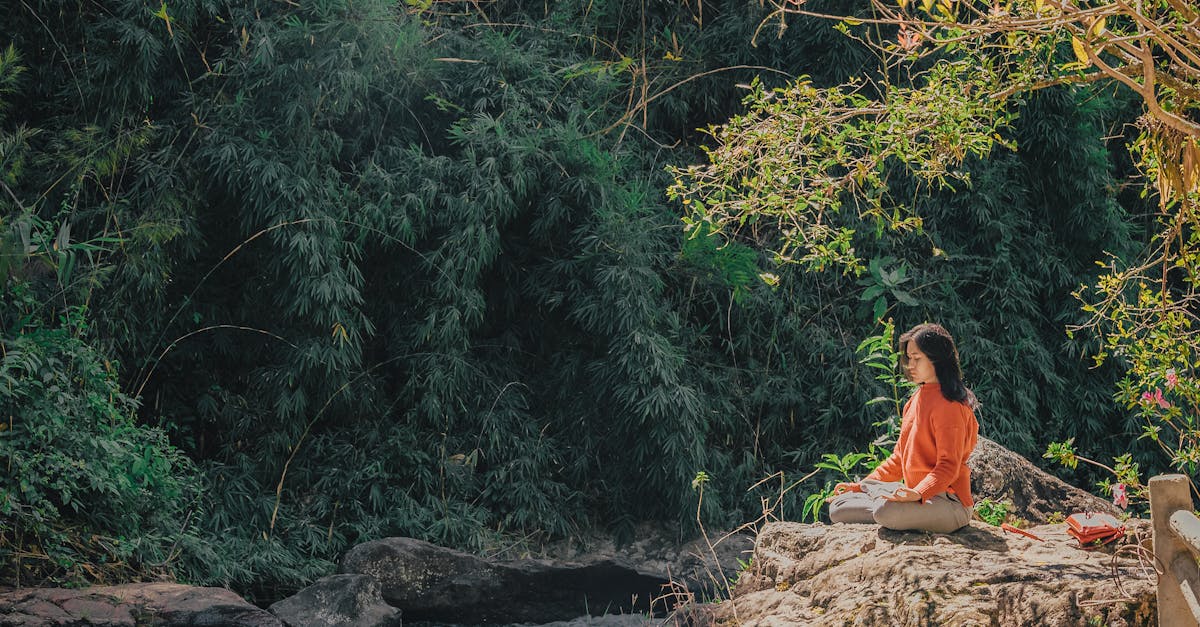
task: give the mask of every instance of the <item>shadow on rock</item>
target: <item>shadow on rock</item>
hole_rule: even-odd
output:
[[[951,534],[934,534],[921,532],[903,531],[898,531],[872,526],[877,529],[879,538],[891,544],[913,546],[930,546],[952,544],[968,547],[972,550],[978,552],[987,552],[1006,553],[1010,550],[1007,539],[989,532],[980,527],[969,526]]]

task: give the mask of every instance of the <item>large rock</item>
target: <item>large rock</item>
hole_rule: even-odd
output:
[[[700,537],[681,544],[678,528],[646,523],[636,526],[632,541],[618,542],[611,534],[597,533],[569,538],[545,547],[543,555],[553,556],[556,561],[582,563],[610,561],[625,566],[645,576],[672,582],[673,587],[687,590],[702,598],[724,597],[728,595],[729,582],[735,579],[743,563],[749,559],[754,547],[754,536],[747,532],[728,533],[709,530],[708,537]]]
[[[252,605],[233,592],[222,588],[196,587],[167,583],[145,583],[75,589],[47,588],[21,589],[0,594],[0,627],[60,627],[86,625],[109,627],[132,627],[145,625],[191,627],[283,627],[283,623],[270,613]]]
[[[1021,456],[986,438],[980,438],[976,447],[967,462],[972,471],[972,492],[977,501],[985,497],[997,501],[1007,500],[1013,503],[1012,514],[1034,524],[1046,523],[1050,515],[1055,513],[1066,514],[1085,511],[1097,511],[1118,514],[1112,503],[1070,485],[1043,471]]]
[[[576,564],[563,564],[538,560],[490,561],[411,538],[389,538],[356,546],[344,556],[339,569],[341,573],[358,573],[371,576],[380,581],[384,601],[403,610],[406,621],[435,621],[441,623],[543,623],[572,619],[585,614],[615,614],[648,610],[653,599],[662,594],[665,580],[642,574],[627,566],[611,561]]]
[[[381,589],[378,581],[366,575],[342,574],[325,577],[293,595],[270,606],[269,610],[281,619],[290,627],[400,627],[402,623],[400,610],[385,603],[381,595]]]
[[[891,531],[872,525],[774,523],[765,527],[758,536],[751,568],[739,579],[733,601],[693,609],[692,621],[741,625],[745,627],[799,625],[924,626],[928,625],[1073,627],[1092,623],[1116,627],[1156,625],[1154,574],[1134,559],[1134,546],[1104,551],[1084,551],[1066,533],[1064,524],[1038,526],[1028,530],[1045,540],[1035,541],[974,521],[969,527],[949,535]],[[1134,520],[1128,524],[1148,537],[1149,522]]]
[[[568,621],[559,621],[537,625],[509,626],[512,627],[663,627],[663,621],[654,619],[644,615],[614,614],[599,616],[584,616]]]

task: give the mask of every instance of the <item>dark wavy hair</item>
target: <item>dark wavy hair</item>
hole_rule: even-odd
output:
[[[959,355],[953,339],[949,332],[940,325],[932,323],[924,323],[916,326],[900,336],[899,343],[901,371],[907,373],[907,343],[914,340],[917,347],[933,364],[942,394],[946,399],[963,403],[975,410],[979,405],[976,395],[964,384],[960,364]]]

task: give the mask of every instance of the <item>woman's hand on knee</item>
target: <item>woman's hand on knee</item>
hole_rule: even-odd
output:
[[[892,494],[884,497],[885,500],[893,502],[916,502],[921,500],[921,494],[915,490],[905,487],[899,487]]]
[[[834,486],[832,493],[825,500],[826,503],[832,502],[836,497],[852,492],[863,492],[863,491],[859,483],[851,482],[840,482]]]
[[[832,495],[836,496],[850,492],[863,492],[863,491],[859,483],[855,482],[840,482],[834,486]]]

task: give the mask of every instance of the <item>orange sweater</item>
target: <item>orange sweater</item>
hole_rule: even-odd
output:
[[[974,413],[966,404],[947,400],[936,383],[927,383],[919,387],[905,404],[899,437],[893,453],[866,478],[883,481],[903,481],[905,485],[920,493],[922,502],[942,492],[952,492],[968,508],[973,506],[970,484],[970,471],[965,462],[978,440],[978,424]]]

